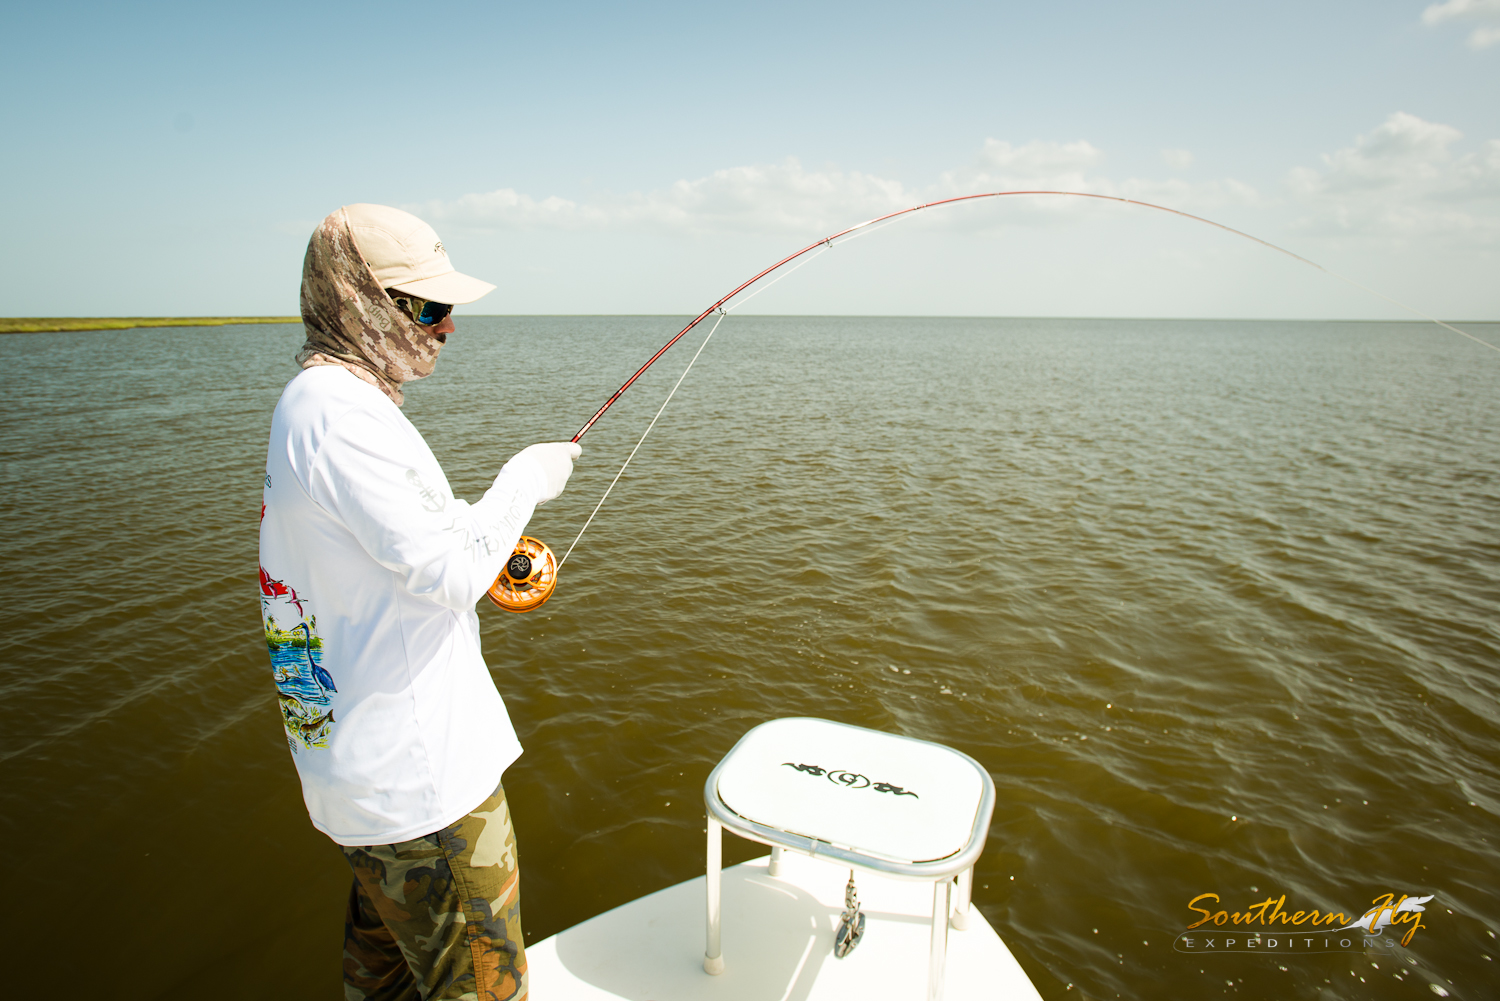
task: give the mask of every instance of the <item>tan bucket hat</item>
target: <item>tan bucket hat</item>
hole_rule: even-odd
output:
[[[361,203],[343,207],[351,233],[360,251],[382,288],[394,288],[428,300],[454,305],[471,303],[494,290],[496,286],[457,272],[450,261],[441,241],[431,226],[407,212],[387,206]]]

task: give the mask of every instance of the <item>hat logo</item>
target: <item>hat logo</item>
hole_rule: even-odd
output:
[[[434,244],[434,252],[445,255],[445,251],[440,240]]]

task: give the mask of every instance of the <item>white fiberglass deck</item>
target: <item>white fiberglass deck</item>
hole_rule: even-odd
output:
[[[863,939],[848,957],[836,960],[831,952],[849,870],[787,851],[779,877],[768,876],[768,857],[723,870],[723,975],[712,977],[703,971],[704,877],[699,877],[635,900],[527,948],[531,996],[541,1001],[713,1001],[847,1001],[864,998],[919,1001],[926,995],[932,900],[931,884],[858,873],[855,880],[868,923]],[[976,908],[971,908],[968,930],[949,932],[945,999],[949,1001],[1040,1001],[1040,996],[1013,957]]]

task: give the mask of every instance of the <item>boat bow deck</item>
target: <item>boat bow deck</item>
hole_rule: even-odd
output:
[[[918,999],[925,998],[932,899],[930,883],[889,879],[862,872],[855,877],[868,924],[864,937],[852,954],[839,961],[831,953],[842,906],[848,869],[788,852],[783,855],[780,876],[770,877],[766,857],[723,870],[723,975],[711,976],[703,971],[704,877],[698,877],[630,902],[527,948],[531,994],[541,1001],[846,1001],[853,998]],[[1012,955],[978,910],[971,907],[967,931],[949,930],[945,999],[949,1001],[1040,1001],[1040,996]]]

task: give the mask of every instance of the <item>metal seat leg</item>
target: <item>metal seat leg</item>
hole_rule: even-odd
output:
[[[722,825],[710,816],[707,820],[706,906],[706,952],[703,966],[706,972],[712,975],[723,974],[725,967],[721,952],[721,917]]]
[[[947,941],[953,882],[951,878],[943,878],[934,883],[933,917],[932,921],[927,1001],[941,1001],[944,989]]]
[[[969,910],[971,902],[974,871],[971,867],[958,875],[957,880],[957,896],[951,921],[952,927],[956,930],[963,931],[968,928]]]

